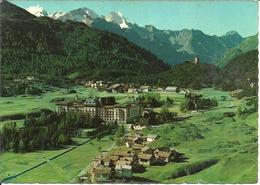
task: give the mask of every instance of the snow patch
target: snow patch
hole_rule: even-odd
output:
[[[44,10],[44,8],[39,6],[39,5],[35,6],[32,6],[27,8],[26,10],[30,13],[38,17],[44,16],[48,16],[48,14],[46,10]]]
[[[109,15],[105,16],[105,20],[108,22],[112,22],[120,26],[121,29],[125,28],[129,28],[127,20],[124,17],[121,12],[117,11],[115,12],[111,12]]]

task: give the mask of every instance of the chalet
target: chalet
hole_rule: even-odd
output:
[[[133,127],[132,128],[137,131],[140,131],[144,129],[145,128],[147,127],[145,125],[137,124],[133,124]]]
[[[111,167],[112,165],[115,166],[116,164],[116,163],[119,159],[119,157],[115,155],[111,155],[109,156],[108,156],[102,159],[103,161],[104,159],[104,166],[110,165]]]
[[[115,176],[121,178],[128,178],[132,177],[132,166],[131,166],[129,161],[118,161],[116,162],[115,171]]]
[[[109,181],[109,180],[111,176],[111,168],[102,166],[97,166],[93,168],[92,169],[90,173],[90,176],[91,182],[105,182]]]
[[[178,87],[169,86],[165,88],[165,92],[176,92],[177,88]]]
[[[147,136],[147,142],[152,142],[158,139],[160,137],[158,135],[150,134],[148,135]]]
[[[133,162],[125,160],[124,160],[120,160],[116,161],[115,169],[117,169],[115,170],[120,169],[121,171],[122,167],[122,166],[126,165],[129,165]]]
[[[147,166],[151,165],[151,161],[153,156],[152,154],[139,153],[138,156],[138,163],[142,165],[147,165]]]
[[[122,165],[122,174],[123,178],[131,178],[133,174],[132,173],[132,166],[128,165],[124,165],[123,167]]]
[[[139,91],[145,93],[143,92],[147,92],[151,91],[151,87],[149,86],[141,86],[139,89]]]
[[[135,154],[137,154],[142,151],[140,150],[145,146],[141,144],[134,144],[134,146],[133,144],[131,148],[134,150]]]
[[[125,150],[121,151],[119,150],[117,151],[113,154],[119,157],[119,158],[124,157],[134,157],[135,153],[134,155],[134,151],[130,150]]]
[[[125,136],[125,140],[126,139],[128,144],[126,145],[130,145],[128,146],[135,144],[143,144],[144,140],[144,139],[141,134],[135,133],[130,133],[132,134],[128,134]]]
[[[180,92],[178,93],[185,95],[186,93],[186,91],[184,90],[180,90]]]
[[[112,162],[110,158],[104,158],[100,161],[103,162],[100,164],[102,164],[106,167],[111,167],[112,166]]]
[[[124,86],[121,84],[115,84],[113,85],[108,88],[107,89],[108,92],[117,93],[123,93],[124,89]]]
[[[163,90],[163,88],[157,88],[157,89],[158,92],[162,92]]]
[[[134,145],[134,141],[132,140],[127,140],[125,143],[128,148],[130,148]]]
[[[135,145],[139,144],[140,145],[144,143],[144,142],[143,138],[134,138],[130,139],[127,139],[127,141],[125,143],[128,148],[132,148],[134,144]]]
[[[141,150],[142,153],[148,154],[152,154],[153,153],[153,149],[148,146],[144,146]]]
[[[159,151],[157,151],[159,152],[155,154],[155,158],[161,160],[159,161],[167,162],[165,163],[169,162],[170,156],[171,156],[171,152]]]
[[[130,140],[134,140],[141,139],[143,135],[138,133],[132,133],[134,132],[127,134],[126,133],[125,137]]]
[[[97,84],[95,82],[91,81],[87,81],[84,86],[94,88],[98,87],[97,86]]]
[[[134,94],[138,93],[136,88],[128,88],[128,91],[126,92],[130,93],[134,93]]]
[[[170,161],[170,158],[172,154],[172,151],[168,148],[162,148],[164,149],[156,148],[158,149],[154,150],[154,155],[157,160],[167,163]]]
[[[129,156],[131,157],[121,157],[120,160],[123,161],[128,161],[130,165],[131,164],[132,164],[134,160],[134,156]]]

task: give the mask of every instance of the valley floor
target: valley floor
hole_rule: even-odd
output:
[[[184,154],[185,158],[182,162],[174,163],[169,163],[163,166],[147,166],[145,173],[136,173],[133,175],[139,179],[147,179],[155,182],[170,183],[257,183],[257,122],[258,116],[256,112],[245,117],[240,117],[236,116],[234,122],[231,118],[223,117],[223,113],[228,111],[233,112],[237,112],[238,107],[244,101],[231,98],[228,92],[221,91],[208,88],[196,92],[203,94],[204,97],[215,98],[218,102],[218,107],[195,113],[184,113],[192,116],[190,119],[176,123],[166,123],[155,128],[146,129],[142,131],[144,134],[153,133],[157,134],[161,137],[150,145],[155,146],[169,146]],[[41,151],[28,153],[17,153],[5,152],[0,155],[0,180],[18,174],[23,171],[44,161],[48,161],[45,164],[28,172],[7,181],[7,182],[32,183],[68,183],[79,174],[81,170],[85,169],[97,155],[100,155],[101,151],[113,146],[113,142],[109,136],[103,138],[99,141],[95,140],[90,141],[63,155],[53,160],[48,159],[66,150]],[[0,116],[7,116],[34,111],[43,108],[55,109],[55,105],[51,100],[61,97],[69,97],[74,98],[75,94],[67,94],[63,88],[55,91],[45,93],[41,97],[37,96],[22,96],[0,99]],[[128,100],[128,94],[110,94],[82,87],[75,87],[80,96],[87,96],[93,94],[100,96],[114,95],[118,101],[124,102]],[[161,93],[161,98],[172,97],[176,103],[169,109],[183,115],[179,110],[179,105],[184,99],[184,95],[173,93]],[[83,139],[75,138],[79,144],[87,139]],[[22,126],[22,120],[20,120],[18,125]],[[5,122],[0,122],[0,130],[3,123]],[[224,95],[227,100],[222,100]],[[160,111],[159,107],[154,111]],[[74,146],[66,146],[69,148]]]

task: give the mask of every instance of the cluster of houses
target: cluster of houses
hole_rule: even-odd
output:
[[[150,92],[150,91],[167,92],[176,92],[179,90],[178,87],[174,86],[169,86],[165,88],[152,88],[152,87],[148,85],[136,86],[138,85],[132,86],[130,86],[126,84],[118,83],[114,84],[111,82],[107,82],[100,80],[96,81],[89,81],[85,82],[85,81],[78,82],[82,85],[86,87],[96,88],[97,89],[102,90],[113,93],[133,93],[131,94]]]
[[[26,76],[28,77],[21,78],[17,78],[13,79],[13,82],[16,83],[23,83],[37,81],[39,80],[35,77],[33,76]]]
[[[177,152],[167,147],[162,147],[153,149],[146,144],[153,142],[160,137],[157,135],[150,135],[144,136],[138,133],[133,132],[126,135],[125,136],[126,143],[126,147],[122,148],[116,150],[110,154],[95,158],[92,164],[91,168],[89,172],[89,177],[91,182],[104,182],[111,181],[117,179],[131,179],[134,172],[140,172],[146,166],[161,164],[165,164],[171,161],[175,158]]]

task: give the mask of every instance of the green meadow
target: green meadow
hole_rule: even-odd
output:
[[[82,145],[75,149],[55,159],[49,161],[43,165],[36,168],[28,172],[10,180],[7,182],[14,183],[69,183],[78,173],[89,165],[96,156],[100,155],[102,150],[106,150],[108,148],[112,146],[113,142],[109,137],[104,137],[99,141],[93,140],[87,143]],[[29,168],[39,163],[47,160],[47,159],[65,151],[65,149],[63,150],[36,152],[20,154],[8,153],[4,153],[1,155],[0,172],[0,177],[1,179],[8,176],[16,174]],[[78,142],[88,139],[77,139]]]
[[[257,123],[258,116],[256,112],[245,117],[240,117],[236,116],[234,121],[230,118],[222,116],[224,112],[237,112],[238,106],[244,103],[242,100],[231,98],[228,92],[208,88],[194,92],[202,94],[205,98],[215,98],[218,102],[218,106],[214,108],[194,113],[190,112],[182,113],[179,109],[179,105],[184,99],[184,95],[176,93],[160,93],[162,99],[169,97],[174,98],[174,103],[168,110],[176,112],[180,115],[191,115],[191,118],[175,123],[167,123],[154,128],[142,130],[144,134],[154,133],[160,135],[159,139],[149,145],[153,147],[162,146],[169,146],[184,154],[184,161],[169,163],[163,166],[147,166],[145,173],[135,173],[134,176],[140,177],[163,183],[255,183],[257,180]],[[109,137],[105,137],[100,141],[94,140],[79,147],[51,161],[22,175],[7,181],[14,183],[69,183],[82,170],[86,168],[97,155],[100,155],[101,151],[113,146],[113,142]],[[44,108],[55,110],[55,105],[52,100],[59,98],[75,98],[76,93],[70,93],[65,89],[59,89],[54,91],[49,91],[40,96],[22,96],[3,98],[0,99],[0,116],[32,112]],[[66,150],[66,149],[44,151],[40,151],[28,153],[15,153],[7,152],[0,154],[0,179],[17,174]],[[122,103],[131,99],[127,93],[123,94],[113,94],[104,92],[100,92],[94,89],[77,86],[75,89],[79,97],[96,96],[115,96],[118,102]],[[22,126],[23,120],[17,120],[18,126]],[[85,139],[73,138],[79,143]],[[0,122],[1,127],[6,121]],[[160,111],[160,108],[156,108],[155,111]]]
[[[165,146],[171,147],[184,154],[186,160],[177,163],[172,162],[164,166],[150,166],[146,168],[146,172],[142,173],[137,173],[134,175],[163,183],[257,183],[257,112],[243,118],[236,116],[234,122],[231,118],[223,117],[223,113],[229,111],[237,111],[237,107],[233,107],[233,105],[238,105],[243,102],[231,98],[227,92],[212,90],[214,89],[205,89],[197,92],[204,95],[205,97],[216,98],[219,104],[216,108],[202,112],[194,113],[191,118],[179,123],[169,123],[154,129],[149,129],[143,130],[144,134],[152,133],[161,136],[158,140],[150,144],[152,147]],[[226,96],[227,100],[222,102],[222,96]]]
[[[76,94],[80,97],[99,96],[115,96],[119,102],[123,102],[127,100],[127,94],[120,94],[122,93],[114,94],[105,92],[101,92],[95,89],[91,88],[87,88],[80,86],[76,86],[70,89],[71,91],[72,89],[76,91],[76,93],[70,93],[68,89],[59,89],[48,91],[40,96],[25,95],[21,95],[14,97],[1,97],[0,100],[0,116],[12,115],[17,114],[33,112],[38,111],[41,109],[46,108],[53,110],[56,108],[55,103],[51,101],[57,98],[75,98]]]

